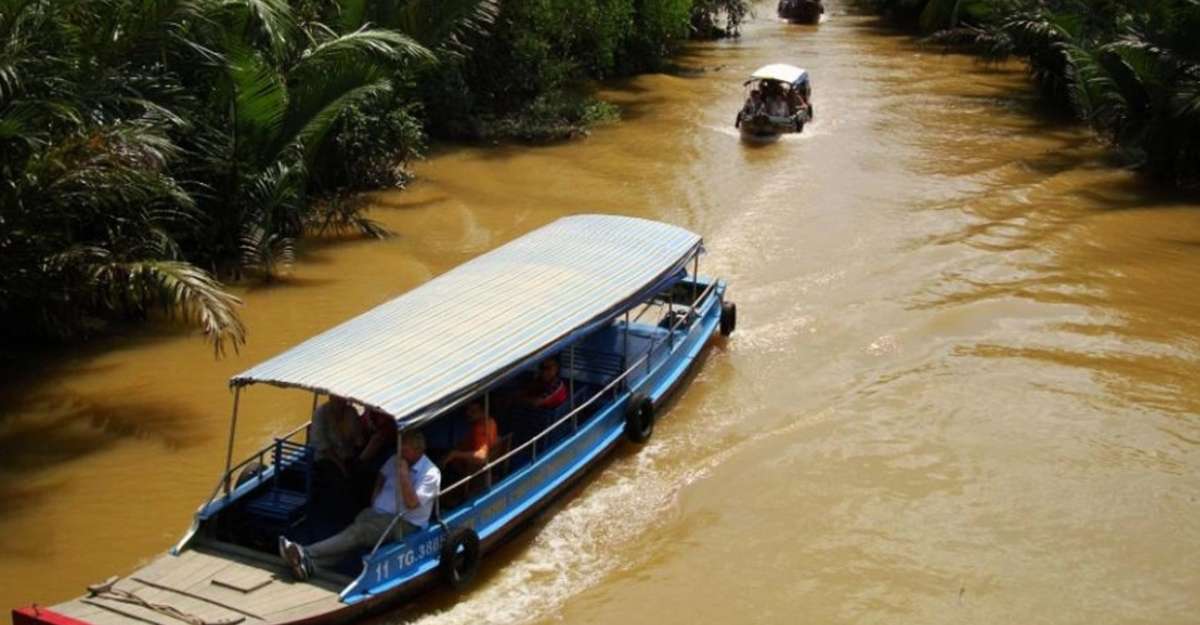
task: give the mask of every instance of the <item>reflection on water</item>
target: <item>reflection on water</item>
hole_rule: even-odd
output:
[[[1134,174],[1115,169],[1091,134],[1039,115],[1020,66],[990,66],[928,50],[832,3],[820,27],[781,25],[766,2],[740,40],[693,46],[678,60],[683,70],[610,84],[602,95],[622,106],[625,120],[577,142],[547,148],[450,149],[421,165],[421,182],[405,193],[376,193],[373,216],[400,235],[384,242],[340,241],[308,245],[294,276],[278,285],[244,292],[251,341],[243,353],[216,363],[195,337],[146,336],[136,342],[110,341],[41,363],[7,388],[0,431],[0,597],[4,603],[58,601],[169,546],[221,468],[229,405],[227,377],[284,348],[561,215],[579,212],[625,213],[672,221],[704,233],[709,253],[702,270],[727,277],[742,317],[734,339],[717,345],[644,449],[624,448],[528,530],[486,560],[480,585],[462,598],[439,592],[383,619],[386,623],[631,622],[1005,622],[1186,623],[1200,608],[1197,446],[1200,442],[1200,221],[1196,201],[1148,192]],[[804,132],[765,146],[746,145],[732,127],[745,76],[762,64],[781,61],[804,65],[812,75],[817,118]],[[248,450],[303,418],[308,398],[255,388],[244,397],[241,450]]]

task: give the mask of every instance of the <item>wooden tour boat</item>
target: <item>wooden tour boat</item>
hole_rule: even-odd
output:
[[[624,439],[642,444],[652,435],[663,400],[681,385],[714,335],[734,332],[736,305],[725,301],[726,283],[698,275],[702,237],[677,226],[629,217],[586,215],[561,219],[468,262],[399,297],[312,338],[230,379],[234,397],[226,467],[186,533],[170,551],[126,576],[89,587],[85,595],[47,607],[35,605],[13,610],[14,625],[265,625],[338,623],[379,611],[439,580],[459,589],[470,583],[481,557]],[[463,427],[461,408],[469,402],[495,402],[550,357],[558,362],[567,397],[555,409],[512,408],[498,418],[502,444],[493,446],[483,467],[449,485],[443,481],[426,527],[391,542],[391,525],[370,548],[301,582],[277,554],[278,537],[327,536],[341,528],[317,527],[323,502],[313,496],[314,453],[308,439],[310,423],[296,427],[240,462],[232,461],[240,396],[259,384],[312,393],[314,413],[321,395],[337,395],[360,409],[381,412],[395,420],[397,450],[414,430],[432,444],[448,444]]]
[[[748,92],[744,107],[737,113],[735,127],[740,130],[742,138],[751,141],[773,141],[783,134],[802,132],[806,124],[813,119],[813,106],[811,102],[811,84],[806,70],[787,64],[772,64],[757,69],[744,84]]]
[[[780,0],[777,7],[777,11],[779,16],[793,23],[812,24],[818,24],[825,9],[822,0]]]

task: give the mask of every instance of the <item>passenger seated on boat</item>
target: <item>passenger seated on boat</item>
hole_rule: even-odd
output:
[[[364,429],[367,436],[367,442],[354,461],[352,468],[352,484],[357,503],[356,508],[367,505],[371,500],[376,477],[381,467],[390,457],[395,455],[397,430],[394,419],[390,415],[375,409],[367,409],[363,416]]]
[[[788,116],[788,105],[782,93],[774,93],[766,100],[766,114],[773,117],[784,117]]]
[[[761,92],[757,89],[752,89],[743,108],[743,117],[752,117],[760,113],[763,107],[763,102]]]
[[[364,504],[354,488],[354,466],[364,442],[364,429],[356,410],[346,399],[332,395],[329,400],[318,408],[314,413],[309,435],[309,445],[313,448],[315,457],[310,509],[316,522],[339,528],[351,522],[353,511]],[[373,481],[373,472],[367,479]]]
[[[783,89],[779,83],[772,81],[765,81],[762,87],[763,107],[765,113],[770,116],[787,116],[787,102]]]
[[[549,358],[541,363],[535,377],[529,381],[518,398],[520,404],[530,408],[546,410],[551,410],[563,404],[567,399],[568,392],[566,382],[561,378],[559,362],[554,358]]]
[[[790,89],[787,94],[787,101],[790,113],[794,114],[803,108],[804,104],[804,100],[803,96],[798,89]]]
[[[278,551],[298,580],[308,579],[314,573],[314,566],[324,568],[332,567],[340,560],[359,551],[372,548],[401,509],[401,516],[392,527],[390,535],[385,541],[396,540],[427,527],[441,483],[441,473],[425,454],[425,440],[422,433],[414,431],[403,435],[400,451],[385,462],[377,476],[372,505],[359,513],[352,524],[330,538],[305,546],[294,543],[283,536],[279,536]]]
[[[496,422],[486,411],[482,402],[477,400],[469,402],[465,410],[469,429],[456,448],[448,453],[442,460],[442,466],[446,468],[448,477],[455,476],[449,481],[453,482],[473,473],[485,465],[491,448],[498,441],[498,430]]]
[[[318,408],[313,416],[309,439],[309,444],[313,447],[318,465],[326,464],[337,470],[345,477],[349,477],[352,463],[359,453],[365,439],[363,427],[355,410],[346,399],[338,396],[331,396],[329,400]]]

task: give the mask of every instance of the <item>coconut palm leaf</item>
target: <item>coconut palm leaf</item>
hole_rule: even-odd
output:
[[[1120,98],[1113,80],[1096,54],[1090,49],[1078,45],[1064,44],[1062,49],[1069,60],[1067,64],[1067,81],[1071,103],[1079,117],[1099,127],[1103,127],[1113,119],[1120,116],[1126,105]]]
[[[60,276],[60,284],[68,285],[71,294],[64,300],[66,307],[46,308],[43,320],[55,331],[73,333],[71,318],[91,315],[135,317],[142,316],[152,308],[158,308],[169,316],[199,327],[212,344],[216,353],[220,356],[228,342],[236,349],[245,342],[246,329],[237,312],[241,304],[240,299],[226,291],[221,283],[206,272],[188,263],[174,260],[120,260],[108,249],[97,246],[74,246],[48,259],[45,267],[54,275]]]
[[[285,123],[288,107],[288,93],[282,76],[260,53],[237,41],[231,41],[226,44],[225,55],[228,62],[227,69],[234,95],[234,126],[239,152],[251,154],[253,163],[273,158],[273,153],[269,148],[275,141]]]
[[[403,60],[434,60],[433,54],[425,47],[409,36],[398,31],[362,27],[354,31],[316,42],[315,45],[305,50],[299,62],[291,68],[291,73],[310,71],[319,72],[332,67],[365,60],[394,63]]]
[[[97,291],[107,292],[108,297],[125,297],[141,306],[159,305],[167,314],[199,327],[212,344],[216,354],[221,356],[228,342],[236,351],[245,341],[246,329],[237,312],[242,303],[240,299],[226,291],[221,283],[206,272],[188,263],[179,261],[133,261],[135,262],[99,264],[91,267]]]
[[[341,114],[356,103],[391,90],[390,82],[369,71],[361,81],[349,76],[334,84],[326,83],[318,89],[301,89],[296,99],[298,103],[289,119],[290,127],[285,137],[293,138],[303,148],[306,162],[311,163],[317,151]]]
[[[279,151],[289,144],[303,145],[306,164],[310,162],[341,114],[355,103],[390,89],[389,66],[405,56],[414,54],[431,59],[429,52],[405,36],[394,32],[375,30],[359,30],[324,42],[302,57],[289,73],[291,99],[284,129],[275,145]]]
[[[393,2],[383,4],[393,9],[380,16],[380,24],[410,35],[422,44],[431,48],[448,48],[462,51],[467,35],[485,33],[499,15],[500,0],[409,0],[401,3]]]
[[[221,0],[221,7],[233,26],[231,34],[247,37],[251,41],[257,40],[263,42],[273,58],[278,59],[288,58],[298,38],[299,29],[291,9],[286,0]],[[258,37],[250,37],[254,33]]]
[[[1182,80],[1171,100],[1172,114],[1178,117],[1191,117],[1200,128],[1200,66],[1187,73],[1187,77]]]
[[[291,268],[295,260],[295,239],[278,233],[271,233],[259,226],[251,226],[244,233],[240,242],[242,256],[241,263],[244,269],[255,271],[265,278],[270,279]]]
[[[362,215],[367,205],[361,196],[348,196],[342,195],[317,203],[305,229],[318,235],[356,233],[373,238],[382,239],[393,235],[383,224]]]
[[[339,0],[336,4],[337,14],[332,23],[337,32],[351,32],[365,27],[369,24],[368,13],[368,0]]]

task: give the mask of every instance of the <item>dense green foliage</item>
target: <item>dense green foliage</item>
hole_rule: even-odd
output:
[[[733,28],[744,12],[745,0],[508,0],[407,0],[0,0],[0,326],[3,340],[82,336],[115,320],[143,318],[156,310],[199,326],[218,348],[245,341],[237,301],[218,280],[229,278],[271,279],[292,261],[299,237],[330,230],[383,234],[344,192],[403,182],[402,162],[422,152],[429,129],[451,136],[540,138],[572,135],[589,122],[614,116],[613,110],[578,93],[579,81],[655,68],[689,33],[689,24],[726,15]]]
[[[1027,60],[1034,79],[1045,98],[1089,123],[1112,140],[1138,167],[1169,184],[1192,186],[1200,182],[1200,1],[1190,0],[870,0],[875,7],[896,18],[914,22],[936,42],[966,47],[995,60],[1016,56]]]
[[[624,76],[660,68],[664,60],[689,36],[716,37],[734,33],[748,10],[748,0],[505,0],[493,31],[487,37],[471,42],[475,52],[442,66],[422,82],[426,111],[437,135],[471,139],[515,138],[527,140],[555,139],[573,135],[592,121],[613,117],[615,111],[576,92],[581,80]],[[722,19],[726,29],[715,27]]]

